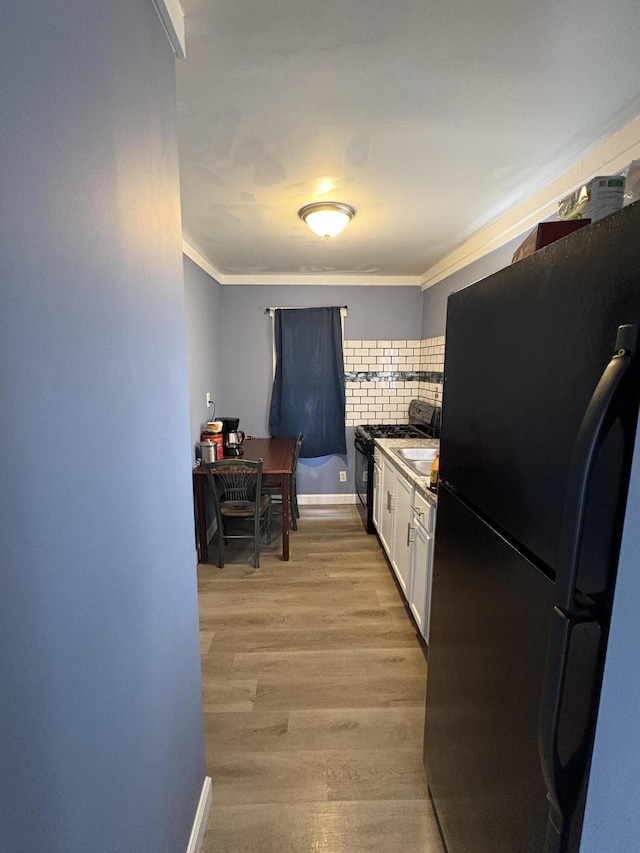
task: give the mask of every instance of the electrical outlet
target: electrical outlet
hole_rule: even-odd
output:
[[[210,392],[206,392],[206,405],[208,409],[212,404]]]
[[[347,471],[343,470],[339,472],[339,481],[343,483],[347,482]]]

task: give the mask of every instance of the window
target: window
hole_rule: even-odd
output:
[[[274,437],[296,436],[299,432],[305,435],[300,457],[307,458],[346,453],[345,424],[345,395],[341,311],[338,307],[302,309],[274,309],[274,331],[276,362],[269,421],[270,434]]]

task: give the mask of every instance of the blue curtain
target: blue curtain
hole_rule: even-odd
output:
[[[294,437],[301,432],[305,437],[300,456],[306,458],[318,457],[333,454],[346,454],[345,423],[345,390],[340,307],[324,307],[304,309],[276,309],[274,326],[276,355],[276,367],[272,393],[269,422],[270,433],[274,437]]]

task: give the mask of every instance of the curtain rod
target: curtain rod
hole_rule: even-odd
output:
[[[277,310],[301,310],[301,307],[289,306],[280,306],[276,307],[269,307],[265,309],[264,314],[271,314]],[[348,310],[348,306],[340,306],[341,312],[344,312],[345,317]]]

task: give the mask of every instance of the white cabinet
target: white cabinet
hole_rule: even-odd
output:
[[[403,591],[408,597],[410,564],[410,552],[409,529],[412,514],[413,484],[383,455],[381,461],[379,518],[378,531],[381,542],[386,552]],[[375,504],[377,495],[373,495]]]
[[[394,491],[393,511],[394,511],[392,544],[390,556],[391,563],[405,596],[409,596],[410,576],[410,558],[411,552],[410,529],[412,514],[412,503],[414,487],[400,472],[396,472]]]
[[[395,478],[396,474],[395,469],[391,464],[386,457],[382,456],[382,460],[380,479],[380,510],[378,531],[381,543],[389,556],[391,554],[393,527],[393,490],[395,486]]]
[[[433,566],[433,537],[435,508],[416,490],[412,509],[411,536],[412,540],[410,577],[411,581],[408,597],[408,602],[417,625],[427,643],[429,635],[429,620],[432,576]]]
[[[389,460],[387,456],[376,449],[378,463],[374,469],[374,505],[373,516],[380,540],[384,548],[422,636],[428,641],[430,601],[433,564],[433,536],[435,524],[435,508],[407,476]]]
[[[373,491],[373,498],[372,519],[375,527],[380,533],[380,524],[382,505],[382,489],[381,478],[382,474],[381,461],[381,454],[379,449],[375,447],[374,454],[374,459],[373,474],[374,478]]]

